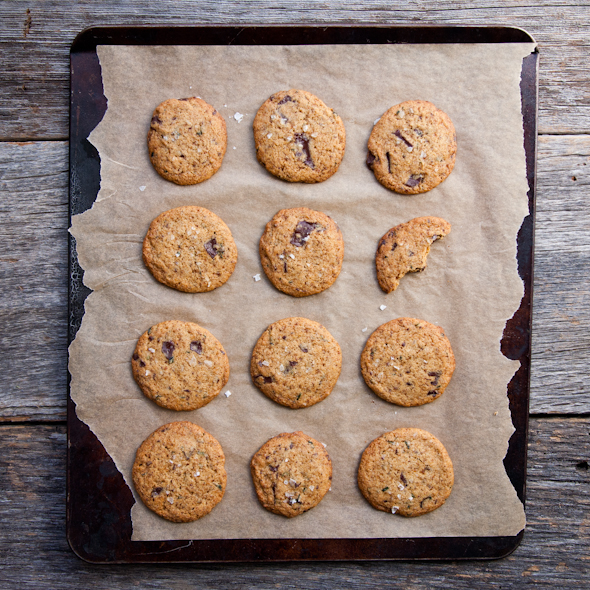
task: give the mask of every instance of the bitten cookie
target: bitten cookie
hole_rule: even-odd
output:
[[[254,137],[258,161],[273,175],[290,182],[318,183],[326,180],[337,171],[345,151],[345,129],[341,118],[318,98],[311,93],[301,90],[292,89],[273,94],[259,109],[253,123]]]
[[[179,185],[193,185],[207,180],[220,168],[227,146],[227,136],[225,120],[215,108],[199,98],[192,97],[181,99],[169,99],[157,106],[153,114],[147,138],[149,156],[153,166],[160,176]]]
[[[332,219],[323,213],[302,207],[282,210],[277,213],[267,225],[259,243],[259,252],[264,272],[276,288],[287,294],[298,297],[306,296],[318,293],[328,288],[335,282],[341,270],[344,253],[344,243],[340,229]]]
[[[398,318],[382,325],[374,331],[368,340],[361,355],[361,371],[366,384],[382,399],[401,406],[417,406],[432,402],[442,394],[449,383],[455,368],[455,360],[450,343],[441,328],[423,320],[410,318]]]
[[[327,329],[320,324],[305,318],[293,317],[278,321],[267,327],[255,346],[252,354],[250,372],[254,383],[266,396],[282,405],[293,408],[300,408],[313,405],[325,399],[331,392],[339,377],[342,363],[342,356],[340,346]]]
[[[188,421],[168,423],[159,428],[146,439],[138,449],[132,471],[132,477],[135,488],[144,504],[158,515],[173,522],[188,522],[196,520],[208,514],[223,498],[226,485],[225,458],[221,445],[215,438],[198,426]]]
[[[280,434],[266,442],[253,457],[251,463],[251,473],[257,496],[263,507],[271,512],[289,517],[294,517],[316,506],[330,489],[332,477],[332,466],[330,457],[322,444],[301,432]]]
[[[384,292],[389,293],[396,289],[401,278],[409,272],[419,272],[425,270],[430,246],[434,241],[447,235],[451,230],[451,225],[443,219],[436,217],[420,217],[398,225],[387,232],[380,240],[375,259],[378,283]]]
[[[417,100],[403,102],[390,108],[378,121],[374,126],[368,142],[367,164],[373,171],[377,180],[384,186],[398,193],[405,194],[424,193],[434,188],[449,176],[454,167],[457,148],[455,129],[449,117],[430,102]]]
[[[372,441],[363,453],[358,472],[358,484],[362,493],[374,508],[408,517],[417,516],[430,512],[442,506],[450,494],[454,481],[453,465],[446,450],[440,441],[430,433],[416,428],[402,428],[386,433]]]
[[[185,206],[165,211],[153,220],[143,242],[143,259],[146,266],[159,282],[181,291],[193,293],[210,291],[224,284],[234,271],[237,260],[237,249],[230,230],[221,218],[203,207]]]
[[[157,324],[145,332],[139,339],[132,357],[132,369],[134,378],[144,395],[162,407],[174,410],[194,410],[207,404],[218,395],[229,379],[229,364],[227,356],[221,344],[210,332],[194,323],[171,320]]]

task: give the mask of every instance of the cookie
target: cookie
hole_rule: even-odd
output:
[[[345,151],[345,129],[341,118],[317,97],[303,90],[293,89],[274,93],[260,108],[255,117],[253,125],[257,159],[274,176],[290,182],[316,183],[324,181],[333,175],[338,169]]]
[[[300,431],[280,434],[266,442],[253,457],[251,463],[251,472],[256,494],[263,507],[271,512],[288,517],[295,517],[317,506],[331,487],[332,473],[331,459],[322,444]]]
[[[203,207],[185,206],[165,211],[153,220],[143,242],[143,259],[146,266],[158,281],[180,291],[193,293],[211,291],[224,284],[233,273],[237,260],[237,249],[230,230],[221,218]]]
[[[330,287],[335,282],[341,270],[344,253],[344,244],[341,232],[336,223],[324,213],[302,207],[279,211],[267,225],[259,243],[259,252],[264,272],[276,288],[285,293],[297,297],[307,296],[321,292]]]
[[[227,134],[225,121],[217,110],[200,98],[192,97],[181,99],[169,99],[158,105],[153,113],[147,139],[149,157],[154,168],[160,176],[179,185],[195,185],[208,179],[220,168],[227,146]]]
[[[382,399],[401,406],[417,406],[432,402],[442,394],[449,383],[455,368],[455,360],[450,343],[441,328],[423,320],[410,318],[398,318],[382,325],[371,334],[361,355],[361,371],[366,384]]]
[[[451,230],[450,224],[442,218],[434,217],[420,217],[398,225],[389,230],[380,240],[375,259],[378,283],[384,292],[389,293],[398,287],[400,279],[409,272],[419,272],[425,270],[430,246],[434,241],[447,235]]]
[[[171,320],[156,324],[146,331],[139,339],[132,357],[132,369],[134,378],[144,395],[162,407],[174,410],[194,410],[207,404],[215,398],[228,381],[229,375],[229,361],[221,344],[210,332],[194,323]]]
[[[428,101],[413,100],[404,102],[390,108],[378,121],[374,126],[368,142],[367,164],[373,171],[377,180],[385,187],[401,194],[414,194],[428,192],[446,179],[453,170],[457,148],[455,130],[452,122],[446,114]]]
[[[358,471],[358,485],[362,493],[372,506],[376,509],[408,517],[418,516],[432,511],[443,505],[451,492],[454,481],[453,465],[443,444],[431,434],[418,428],[402,428],[386,433],[372,441],[363,453]]]
[[[221,446],[215,438],[197,425],[187,421],[169,423],[160,427],[143,442],[137,451],[132,470],[132,477],[135,489],[143,502],[148,508],[163,518],[175,522],[187,522],[194,521],[206,515],[222,500],[226,486],[225,457]]]
[[[252,354],[250,372],[254,383],[266,396],[280,404],[292,408],[301,408],[311,406],[325,399],[331,392],[339,377],[342,363],[341,347],[324,326],[314,321],[299,317],[293,317],[278,321],[267,327],[255,346]]]

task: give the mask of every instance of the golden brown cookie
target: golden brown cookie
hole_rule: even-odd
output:
[[[225,121],[218,111],[200,98],[192,97],[183,99],[169,99],[158,105],[154,111],[147,139],[149,155],[153,166],[160,176],[179,185],[193,185],[207,180],[220,168],[227,146],[227,135]]]
[[[450,494],[454,481],[453,465],[446,450],[440,441],[430,433],[417,428],[402,428],[386,433],[372,441],[363,453],[358,471],[358,485],[364,496],[376,509],[408,517],[418,516],[432,511],[442,506]]]
[[[315,294],[325,290],[335,282],[341,270],[344,253],[344,244],[341,232],[336,223],[324,213],[303,207],[279,211],[267,225],[259,243],[259,250],[262,266],[267,276],[276,288],[292,296],[299,297]]]
[[[341,118],[318,98],[312,94],[302,90],[292,89],[273,94],[259,109],[253,123],[254,136],[258,161],[272,174],[286,181],[295,182],[313,183],[325,181],[337,171],[345,151],[345,129]]]
[[[158,281],[180,291],[193,293],[210,291],[224,284],[234,271],[237,260],[237,249],[230,230],[221,218],[205,208],[196,206],[185,206],[165,211],[153,220],[143,242],[143,259],[146,266]]]
[[[268,326],[257,342],[252,354],[250,372],[254,383],[266,396],[280,404],[293,408],[301,408],[313,405],[323,400],[329,395],[337,381],[341,371],[342,357],[340,346],[327,329],[317,322],[302,317],[293,317],[278,321]]]
[[[215,438],[198,426],[188,421],[168,423],[159,428],[146,439],[137,450],[136,457],[132,470],[132,477],[135,488],[144,504],[158,515],[173,522],[188,522],[196,520],[208,514],[223,498],[226,486],[225,457],[221,446]]]
[[[367,164],[373,171],[378,181],[384,186],[398,193],[405,194],[423,193],[432,189],[446,179],[453,169],[457,149],[455,129],[449,117],[430,102],[417,100],[410,100],[391,107],[375,124],[369,138]]]
[[[417,406],[432,402],[442,394],[450,381],[455,367],[454,355],[449,341],[441,328],[423,320],[410,318],[398,318],[382,325],[374,331],[368,340],[361,355],[361,369],[365,382],[378,396],[387,401],[402,406]]]
[[[171,320],[163,322],[151,327],[139,339],[132,357],[132,368],[134,378],[146,397],[163,407],[174,410],[194,410],[207,404],[218,395],[229,379],[229,364],[227,356],[221,344],[210,332],[194,323]]]
[[[300,431],[280,434],[266,442],[253,457],[251,463],[251,473],[257,496],[263,507],[271,512],[289,517],[297,516],[316,506],[330,489],[332,477],[332,467],[331,460],[323,445]]]
[[[419,272],[425,269],[430,246],[434,241],[447,235],[451,229],[451,225],[442,218],[434,217],[420,217],[398,225],[389,230],[380,240],[375,259],[378,282],[384,292],[389,293],[396,289],[401,278],[409,272]]]

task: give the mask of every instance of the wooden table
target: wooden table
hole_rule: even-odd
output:
[[[587,587],[590,568],[590,400],[587,374],[590,363],[590,82],[590,2],[580,0],[496,2],[494,6],[481,2],[392,1],[337,2],[333,0],[296,2],[169,1],[83,2],[0,1],[0,244],[0,354],[3,378],[0,406],[0,587],[147,588],[316,588],[347,587],[454,588]],[[128,25],[215,24],[309,23],[509,25],[525,28],[538,40],[540,53],[539,128],[532,367],[526,532],[521,546],[502,561],[255,564],[192,566],[101,566],[84,563],[70,551],[65,536],[65,495],[67,344],[67,287],[69,47],[78,32],[90,26],[122,24]]]

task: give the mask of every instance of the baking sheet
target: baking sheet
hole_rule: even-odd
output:
[[[191,419],[218,437],[228,456],[228,490],[222,503],[206,518],[188,525],[166,523],[137,503],[133,510],[134,539],[488,536],[517,534],[524,525],[524,510],[501,464],[512,429],[505,388],[518,365],[499,354],[499,343],[507,319],[518,309],[523,291],[516,269],[516,234],[528,209],[519,90],[521,59],[533,49],[531,44],[504,45],[261,47],[98,47],[109,108],[103,121],[90,138],[101,154],[101,190],[92,210],[72,220],[86,283],[91,289],[82,326],[71,348],[71,392],[80,418],[90,426],[128,479],[135,449],[156,426],[175,419]],[[221,396],[201,410],[180,415],[154,406],[144,398],[133,382],[128,362],[138,335],[153,323],[172,318],[196,321],[216,334],[227,349],[232,369],[229,398]],[[269,176],[255,161],[250,124],[259,105],[275,90],[302,87],[314,92],[343,116],[347,130],[347,151],[339,173],[321,185],[289,185]],[[443,508],[419,519],[406,520],[372,510],[356,489],[355,474],[360,454],[368,442],[386,430],[409,425],[428,429],[445,443],[457,469],[455,490]],[[393,104],[411,98],[431,100],[451,116],[457,129],[459,149],[455,172],[433,192],[413,197],[398,196],[378,185],[363,163],[372,122]],[[363,384],[357,361],[367,336],[381,323],[402,315],[421,317],[445,327],[459,364],[450,386],[440,400],[421,408],[396,408],[377,398]],[[276,406],[251,385],[247,372],[250,350],[267,323],[291,315],[302,315],[323,323],[342,344],[344,359],[343,373],[331,397],[315,407],[296,411]],[[237,270],[225,286],[210,294],[191,295],[174,292],[155,282],[141,264],[141,242],[151,219],[163,210],[184,204],[201,204],[220,214],[232,229],[240,252]],[[252,276],[261,272],[256,245],[265,224],[279,208],[303,205],[323,210],[339,222],[347,245],[343,272],[333,287],[321,295],[295,300],[274,290],[265,279],[256,283]],[[177,187],[159,178],[151,168],[144,145],[153,107],[166,97],[198,94],[218,108],[228,121],[229,147],[221,172],[197,187]],[[333,490],[316,509],[290,522],[265,512],[256,502],[249,478],[249,458],[265,440],[280,432],[300,429],[325,442],[334,462]],[[389,227],[418,215],[442,215],[454,225],[451,235],[433,246],[426,273],[405,278],[395,293],[385,296],[376,283],[372,261],[377,241]],[[366,65],[379,63],[380,77]],[[229,115],[243,113],[241,122]]]

